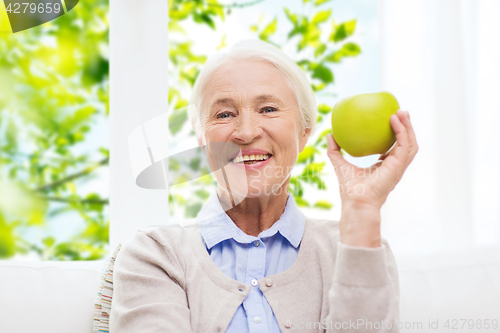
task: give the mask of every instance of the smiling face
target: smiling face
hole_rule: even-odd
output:
[[[238,192],[248,198],[282,194],[286,189],[290,173],[307,141],[310,131],[302,127],[300,110],[294,93],[288,84],[287,78],[271,63],[260,60],[246,60],[244,61],[231,61],[222,66],[213,73],[203,93],[201,120],[206,142],[225,142],[241,149],[241,153],[238,157],[234,152],[225,157],[225,171],[232,192]],[[220,173],[216,173],[216,178],[223,189],[228,189],[224,184],[224,179]],[[246,177],[241,177],[242,171]]]

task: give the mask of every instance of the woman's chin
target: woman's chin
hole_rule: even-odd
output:
[[[235,202],[240,202],[246,198],[250,198],[265,197],[281,195],[285,192],[287,192],[286,180],[287,179],[280,174],[277,178],[273,173],[264,174],[256,170],[251,171],[242,169],[237,169],[233,167],[230,167],[226,169],[225,177],[220,170],[219,170],[214,173],[219,184],[227,193],[228,190],[226,184],[226,180],[228,183],[230,192]]]

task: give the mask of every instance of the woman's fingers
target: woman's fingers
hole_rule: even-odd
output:
[[[389,154],[390,153],[383,153],[385,154],[381,154],[378,159],[379,161],[383,161]]]
[[[372,168],[376,168],[382,165],[382,164],[387,157],[388,155],[389,157],[389,153],[384,153],[386,154],[381,154],[378,159],[371,167]]]
[[[344,158],[341,153],[340,148],[334,139],[332,134],[328,132],[327,137],[327,143],[328,147],[327,150],[327,154],[331,161],[334,167],[339,167],[343,164],[344,160]]]
[[[406,163],[408,156],[409,149],[408,132],[401,119],[405,116],[402,110],[398,110],[396,114],[390,116],[390,122],[391,126],[395,133],[396,137],[396,144],[394,148],[389,152],[389,156],[393,156],[398,161],[402,162],[406,167]]]
[[[354,166],[345,159],[340,151],[340,148],[334,139],[332,134],[328,132],[327,136],[327,143],[328,147],[327,150],[327,154],[329,158],[340,181],[343,177],[347,170],[354,167]]]
[[[408,140],[411,158],[410,163],[418,150],[418,145],[417,143],[415,134],[411,123],[408,111],[404,111],[404,116],[401,120],[403,124],[406,128],[408,135]]]

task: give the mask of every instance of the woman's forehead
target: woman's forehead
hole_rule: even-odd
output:
[[[260,102],[266,102],[270,101],[284,104],[289,101],[291,96],[295,97],[288,78],[277,68],[272,64],[266,61],[261,61],[251,60],[246,62],[241,61],[236,63],[230,63],[217,69],[213,72],[209,81],[202,91],[205,106],[210,108],[215,105],[220,105],[245,101]]]
[[[261,93],[263,94],[258,94],[254,96],[248,96],[247,98],[252,101],[257,102],[273,102],[277,104],[285,104],[284,99],[277,94],[269,93]],[[239,96],[232,97],[230,96],[214,96],[209,103],[209,108],[234,104],[240,102],[241,97]]]

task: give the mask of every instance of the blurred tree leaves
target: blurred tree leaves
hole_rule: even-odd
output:
[[[333,29],[332,34],[331,32],[330,36],[329,40],[335,42],[340,42],[342,41],[353,34],[356,26],[356,20],[351,20],[340,24],[336,24],[335,21],[332,21]]]
[[[327,56],[325,57],[325,61],[329,62],[333,62],[337,63],[341,61],[343,57],[350,57],[357,56],[361,51],[360,47],[357,44],[353,43],[345,43],[342,47],[342,48],[331,53]]]
[[[277,22],[278,24],[277,18],[273,18],[275,19],[272,21],[266,26],[264,28],[259,34],[259,38],[262,40],[269,42],[269,37],[275,33],[277,28]]]
[[[17,255],[37,255],[40,259],[61,260],[81,260],[98,259],[107,255],[109,218],[105,209],[109,201],[96,193],[84,194],[77,190],[82,184],[93,179],[98,168],[108,168],[109,152],[106,142],[94,152],[82,152],[81,145],[87,142],[92,129],[109,115],[108,98],[108,73],[109,69],[108,42],[108,0],[90,0],[82,2],[71,11],[57,19],[28,31],[15,34],[0,34],[0,258],[7,258]],[[57,216],[78,215],[85,226],[82,230],[75,230],[69,239],[60,239],[54,235],[49,235],[37,240],[29,239],[26,235],[30,230],[39,229],[38,234],[50,231],[50,221]]]

